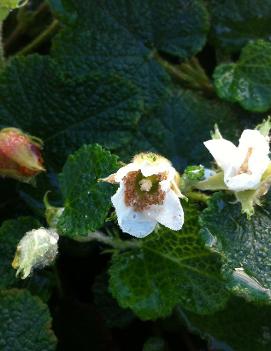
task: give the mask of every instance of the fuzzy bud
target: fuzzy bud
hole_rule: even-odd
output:
[[[30,136],[15,128],[5,128],[0,131],[0,175],[4,177],[8,177],[25,182],[30,182],[36,175],[45,170],[43,167],[43,160],[41,155],[42,143],[40,139]]]
[[[14,259],[12,263],[12,267],[17,270],[16,276],[20,275],[23,280],[29,276],[33,269],[37,268],[41,268],[51,264],[55,259],[58,252],[58,244],[59,236],[55,231],[43,228],[34,229],[26,233],[19,243],[17,249]]]

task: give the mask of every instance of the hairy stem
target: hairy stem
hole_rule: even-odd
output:
[[[207,202],[210,198],[211,197],[201,192],[196,192],[192,191],[187,193],[186,194],[187,198],[195,201],[200,202],[207,203]]]
[[[59,21],[55,19],[48,28],[47,28],[37,37],[29,44],[17,53],[17,55],[25,55],[30,53],[34,51],[38,48],[45,42],[48,40],[55,34],[59,27]]]
[[[5,51],[8,52],[12,51],[13,46],[15,46],[21,35],[25,33],[27,29],[31,27],[40,16],[49,12],[49,6],[46,2],[42,2],[32,16],[31,19],[25,22],[19,22],[8,38],[6,39],[5,44]]]
[[[117,238],[114,238],[107,235],[99,231],[94,231],[96,232],[89,233],[89,234],[86,238],[79,240],[83,242],[97,241],[106,245],[113,247],[113,248],[123,250],[132,248],[136,248],[140,246],[140,241],[134,240],[130,240],[124,241]]]
[[[179,65],[174,65],[162,58],[160,54],[154,51],[154,56],[159,63],[175,78],[181,82],[187,84],[191,88],[196,90],[200,90],[204,91],[207,95],[213,95],[213,86],[204,70],[198,61],[195,57],[190,60]]]

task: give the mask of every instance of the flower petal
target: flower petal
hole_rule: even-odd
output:
[[[240,191],[256,189],[260,186],[262,176],[270,164],[270,160],[268,156],[258,152],[253,151],[248,163],[249,167],[249,173],[242,173],[237,175],[225,174],[224,179],[225,183],[230,190],[235,191]]]
[[[236,161],[235,162],[237,155],[237,147],[231,142],[225,139],[221,138],[219,139],[215,139],[204,142],[204,144],[214,158],[218,166],[222,168],[222,170],[226,171],[230,168],[235,165]]]
[[[168,175],[167,178],[170,181],[174,179],[176,172],[176,170],[167,162],[162,162],[159,164],[152,164],[146,161],[140,166],[141,172],[145,178],[146,177],[147,177],[155,174],[167,172]]]
[[[130,163],[125,166],[121,167],[115,174],[115,180],[117,183],[121,182],[124,177],[130,172],[139,170],[139,166],[133,163]]]
[[[226,172],[224,177],[225,183],[229,189],[237,192],[247,190],[257,189],[259,187],[261,180],[263,174],[267,168],[270,162],[269,155],[269,140],[257,130],[246,129],[243,132],[239,140],[239,145],[237,149],[237,154],[236,161],[237,167],[231,171],[229,170]]]
[[[180,201],[178,197],[173,190],[169,190],[166,194],[165,199],[163,205],[154,205],[145,212],[149,217],[154,219],[161,224],[173,230],[179,230],[182,228],[184,221],[184,213]]]
[[[251,173],[255,179],[258,179],[259,184],[261,177],[267,168],[269,164],[270,160],[268,154],[269,156],[269,142],[268,138],[264,137],[259,131],[255,130],[245,130],[242,134],[240,140],[238,148],[239,157],[240,161],[238,161],[242,164],[246,158],[249,151],[251,149],[251,154],[248,160],[247,164],[249,173]]]
[[[269,151],[269,142],[268,138],[264,136],[257,130],[245,129],[247,130],[244,130],[239,140],[239,144],[238,149],[247,151],[249,148],[253,148],[256,151],[265,155],[268,155]]]
[[[227,177],[225,176],[224,180],[226,185],[230,191],[231,190],[237,192],[248,190],[257,189],[260,183],[261,177],[256,174],[251,174],[244,173],[231,177]]]
[[[142,238],[150,234],[155,228],[157,221],[153,219],[146,216],[144,212],[137,212],[133,210],[133,208],[126,206],[124,199],[124,186],[125,185],[121,184],[117,192],[113,195],[111,199],[117,215],[118,223],[123,232],[127,233],[138,238]]]

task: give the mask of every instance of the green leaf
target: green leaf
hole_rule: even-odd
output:
[[[48,58],[35,55],[30,57],[13,60],[4,73],[0,78],[0,94],[1,98],[0,113],[0,126],[18,127],[42,139],[45,143],[46,164],[57,169],[62,166],[67,156],[85,143],[98,142],[109,148],[114,150],[125,147],[130,141],[139,119],[143,105],[136,88],[128,82],[113,74],[94,72],[87,76],[79,78],[67,78],[58,65]]]
[[[83,76],[93,70],[101,67],[105,70],[110,71],[114,70],[132,81],[140,89],[147,108],[160,104],[167,96],[167,92],[170,87],[170,78],[163,68],[155,59],[157,49],[176,55],[182,58],[187,58],[198,52],[204,45],[208,28],[208,15],[202,1],[194,0],[173,0],[165,2],[159,2],[151,0],[129,1],[104,1],[87,2],[83,1],[70,1],[69,5],[77,9],[78,15],[77,25],[71,28],[67,28],[58,35],[53,46],[53,57],[74,76]]]
[[[209,203],[208,208],[204,210],[201,216],[202,236],[210,250],[219,253],[223,259],[223,272],[228,281],[228,288],[238,295],[243,296],[249,300],[271,302],[271,258],[270,254],[271,246],[271,240],[269,228],[271,227],[271,222],[270,217],[271,209],[270,194],[262,207],[257,207],[254,215],[248,220],[246,215],[241,214],[241,208],[240,204],[232,204],[232,197],[223,197],[223,193],[215,193]]]
[[[222,308],[227,300],[228,295],[224,288],[224,283],[219,276],[220,262],[216,255],[209,252],[204,247],[199,238],[197,221],[198,211],[194,206],[185,207],[185,225],[181,231],[174,231],[164,228],[159,229],[146,238],[140,240],[140,247],[131,251],[114,253],[110,270],[110,288],[113,295],[123,308],[131,308],[142,320],[154,319],[169,315],[176,304],[180,303],[189,310],[202,314],[207,314]]]
[[[69,0],[46,0],[49,4],[54,15],[58,18],[64,23],[71,25],[74,24],[77,18],[77,14],[76,10],[71,3],[70,5],[68,1]]]
[[[10,11],[10,9],[6,7],[2,7],[1,5],[0,10],[0,21],[3,21],[8,15]]]
[[[15,254],[17,245],[26,232],[33,229],[41,227],[40,226],[39,222],[33,218],[29,217],[22,217],[15,220],[8,220],[3,223],[0,228],[0,278],[0,288],[6,288],[13,287],[17,285],[19,281],[16,277],[15,272],[11,265]]]
[[[108,15],[109,14],[114,20],[131,33],[148,47],[154,47],[162,51],[178,56],[183,59],[190,57],[199,52],[204,45],[209,28],[209,17],[203,1],[195,0],[171,0],[162,2],[158,2],[154,0],[140,0],[136,1],[128,0],[104,0],[102,1],[96,0],[96,4]]]
[[[214,0],[208,0],[208,6],[212,19],[211,36],[211,40],[215,45],[220,47],[225,50],[233,52],[239,50],[251,40],[262,39],[270,40],[271,32],[270,24],[271,18],[271,0],[263,0],[255,2],[254,0],[224,0],[220,1]]]
[[[252,111],[263,112],[268,110],[271,106],[271,43],[259,39],[258,41],[247,44],[242,51],[240,58],[237,63],[223,64],[218,66],[215,70],[214,77],[217,94],[223,99],[234,102],[238,102],[243,108]]]
[[[0,349],[4,351],[35,351],[39,350],[54,351],[56,347],[56,339],[51,329],[51,318],[47,307],[38,297],[34,297],[26,290],[9,289],[11,290],[0,290],[0,318],[1,322],[0,335]]]
[[[81,77],[90,74],[91,71],[101,69],[105,72],[115,72],[125,77],[134,83],[140,91],[141,95],[148,107],[159,104],[161,100],[166,97],[170,78],[161,66],[154,60],[152,51],[139,42],[128,32],[115,23],[111,23],[107,17],[100,23],[104,23],[105,27],[99,28],[99,24],[95,25],[97,26],[96,31],[83,29],[79,26],[75,28],[68,28],[60,33],[56,38],[53,48],[52,55],[56,60],[68,73],[74,77]]]
[[[270,326],[271,314],[271,308],[266,306],[262,307],[247,303],[243,300],[239,298],[232,298],[227,305],[225,309],[209,316],[200,316],[192,313],[179,310],[180,315],[186,322],[186,324],[191,331],[198,334],[209,341],[209,346],[211,350],[220,350],[227,351],[231,350],[238,351],[269,351],[271,347],[271,330]]]
[[[85,236],[101,227],[104,223],[111,205],[111,197],[114,192],[114,187],[110,184],[97,181],[100,179],[108,176],[116,171],[120,166],[117,157],[111,154],[98,145],[85,145],[74,154],[69,157],[60,176],[60,184],[64,199],[64,211],[58,221],[57,226],[59,233],[72,237],[81,236]]]
[[[67,3],[77,9],[78,13],[78,25],[84,26],[91,28],[94,20],[96,25],[113,27],[116,24],[125,31],[130,33],[135,39],[143,45],[150,48],[154,47],[165,52],[176,55],[183,59],[190,57],[199,52],[204,45],[209,28],[209,16],[203,1],[199,0],[172,0],[164,2],[158,2],[154,0],[140,0],[136,1],[128,0],[96,0],[87,3],[83,0],[79,1],[71,1]],[[103,17],[107,21],[104,23],[100,23]]]
[[[217,122],[227,139],[235,139],[239,136],[240,126],[240,116],[227,105],[217,101],[212,101],[205,99],[198,94],[187,90],[179,89],[174,89],[167,101],[150,115],[146,114],[140,122],[138,135],[133,140],[130,146],[134,153],[138,151],[155,151],[169,158],[178,169],[184,169],[187,165],[196,163],[205,165],[212,159],[202,143],[210,138],[210,132]]]

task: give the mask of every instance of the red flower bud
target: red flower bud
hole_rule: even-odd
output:
[[[35,137],[30,136],[15,128],[5,128],[0,131],[0,176],[13,178],[25,182],[30,182],[36,175],[45,170],[43,167],[43,160],[41,155],[41,151],[43,144],[41,140]]]

